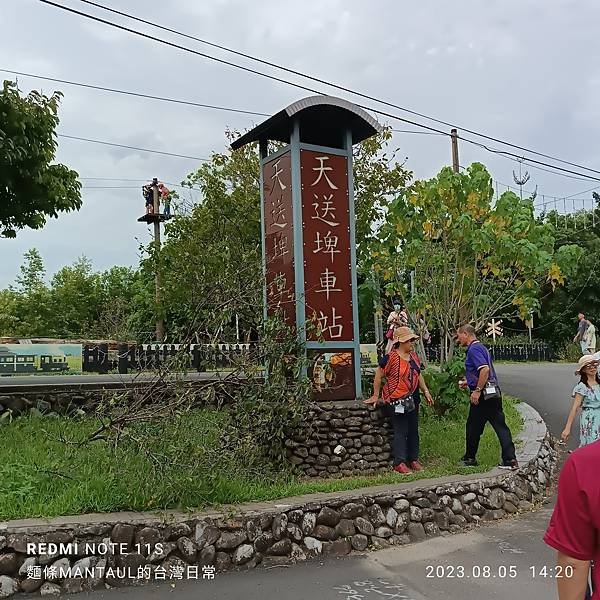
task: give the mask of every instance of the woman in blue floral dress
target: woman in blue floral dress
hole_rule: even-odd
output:
[[[580,375],[580,381],[573,390],[573,404],[564,429],[560,438],[565,442],[569,439],[573,422],[579,409],[581,409],[580,426],[580,447],[600,440],[600,377],[597,372],[599,363],[596,355],[585,355],[580,358],[576,374]]]

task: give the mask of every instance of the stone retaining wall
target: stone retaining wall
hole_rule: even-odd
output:
[[[8,386],[0,386],[0,416],[9,410],[14,417],[35,412],[39,412],[45,415],[64,415],[69,416],[91,414],[102,401],[117,394],[135,398],[141,394],[147,394],[150,388],[155,395],[165,394],[166,399],[181,390],[181,386],[185,385],[186,390],[191,389],[193,394],[200,398],[199,394],[206,382],[202,381],[182,382],[183,381],[161,383],[149,381],[134,382],[130,383],[92,384],[82,384],[78,386],[45,385],[21,387],[17,390],[13,390]],[[220,382],[221,387],[236,385],[230,382]],[[204,405],[206,401],[202,396],[201,400]]]
[[[316,494],[271,502],[242,505],[220,512],[184,513],[172,511],[165,513],[128,513],[7,522],[0,524],[0,597],[7,597],[18,592],[39,592],[44,595],[78,591],[106,586],[134,585],[145,581],[210,576],[212,566],[218,571],[241,567],[271,566],[301,562],[321,555],[342,556],[352,552],[403,545],[476,526],[480,523],[531,510],[542,498],[556,467],[557,453],[539,415],[529,407],[521,405],[525,416],[524,441],[519,449],[520,469],[513,472],[494,471],[481,475],[426,480],[331,494]],[[40,543],[64,544],[56,548],[41,548]],[[32,578],[38,568],[41,579]],[[86,544],[104,544],[86,549]]]
[[[47,391],[13,392],[3,393],[0,388],[0,416],[9,410],[14,417],[26,414],[31,411],[38,411],[43,414],[75,415],[80,411],[89,412],[100,403],[106,391],[100,389],[85,391]]]
[[[392,429],[381,410],[370,407],[359,401],[321,403],[306,418],[311,427],[294,432],[286,442],[288,459],[303,474],[310,477],[336,477],[358,475],[369,475],[390,469],[392,464],[391,455]]]

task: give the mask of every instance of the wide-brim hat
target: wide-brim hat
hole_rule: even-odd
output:
[[[593,355],[584,355],[579,359],[578,363],[578,367],[574,374],[580,374],[583,368],[590,364],[598,364],[599,362],[597,358]]]
[[[396,343],[398,342],[403,343],[409,341],[413,341],[419,339],[419,336],[412,331],[409,327],[403,326],[395,329],[393,337],[393,342]]]

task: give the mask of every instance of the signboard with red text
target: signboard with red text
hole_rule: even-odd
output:
[[[346,156],[301,149],[301,184],[304,272],[304,287],[306,307],[306,321],[314,323],[323,340],[329,342],[354,342],[354,335],[350,238],[350,225],[348,165]],[[312,339],[317,339],[314,333]]]
[[[296,325],[294,238],[292,195],[291,158],[289,151],[263,164],[263,187],[264,241],[266,268],[267,313],[270,317],[280,310],[286,324],[292,327]]]

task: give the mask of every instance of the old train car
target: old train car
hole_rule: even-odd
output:
[[[0,374],[28,373],[35,372],[37,369],[35,355],[22,355],[14,353],[4,347],[0,347]]]
[[[40,355],[39,360],[39,370],[46,372],[59,371],[64,371],[70,369],[67,360],[66,355],[62,354],[56,354],[54,355]]]

